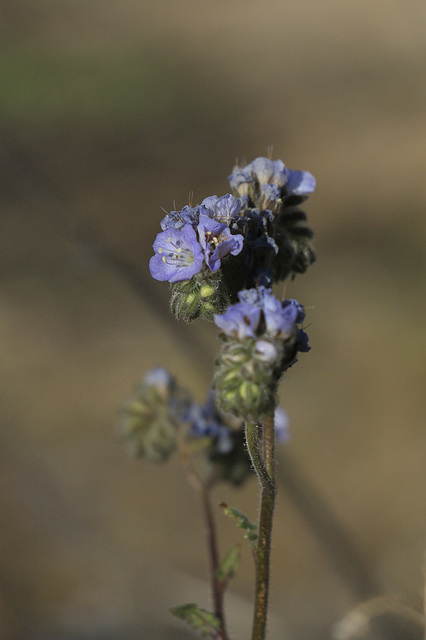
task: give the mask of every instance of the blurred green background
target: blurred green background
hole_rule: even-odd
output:
[[[312,171],[319,186],[305,208],[316,234],[317,264],[287,287],[287,294],[307,305],[311,351],[289,372],[280,396],[290,415],[292,440],[280,453],[280,487],[274,534],[270,640],[327,640],[334,623],[359,602],[377,594],[396,595],[420,610],[422,601],[426,514],[425,346],[424,301],[426,162],[426,6],[423,0],[398,1],[214,0],[89,0],[2,0],[0,7],[0,268],[1,404],[0,461],[0,637],[15,640],[181,639],[193,636],[167,613],[170,606],[188,601],[210,606],[200,508],[175,461],[161,468],[129,460],[113,432],[117,406],[149,367],[163,363],[202,399],[210,379],[218,345],[215,328],[202,323],[186,327],[168,314],[168,285],[151,282],[147,266],[163,209],[182,208],[193,190],[195,204],[208,195],[228,193],[227,177],[237,157],[249,161],[269,148],[291,168]],[[249,638],[253,573],[248,551],[227,601],[234,638]],[[258,489],[253,479],[242,492],[219,487],[216,494],[256,518]],[[421,631],[393,617],[385,638],[422,638]],[[241,534],[218,513],[222,551]],[[383,637],[378,627],[361,637]]]

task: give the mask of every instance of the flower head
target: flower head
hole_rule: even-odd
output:
[[[172,228],[182,228],[186,224],[195,224],[198,222],[199,206],[193,207],[186,205],[182,210],[178,211],[172,211],[166,215],[163,219],[160,224],[162,230],[166,230]]]
[[[154,242],[153,247],[155,254],[150,260],[149,266],[152,277],[157,280],[173,283],[185,280],[189,280],[195,275],[201,271],[203,263],[203,254],[202,249],[198,241],[196,233],[190,224],[186,224],[181,228],[170,228],[158,234]]]
[[[258,337],[262,335],[286,341],[296,335],[298,330],[297,324],[304,320],[304,307],[294,300],[285,300],[281,302],[273,295],[271,289],[261,287],[240,291],[238,295],[240,302],[229,307],[226,312],[215,316],[215,322],[228,336],[242,340],[251,337]],[[303,347],[303,340],[299,341]]]
[[[262,157],[257,158],[249,165],[252,176],[257,180],[260,185],[273,184],[281,187],[285,185],[287,181],[289,171],[281,160],[272,161],[268,158]]]
[[[197,229],[200,243],[204,253],[205,262],[211,271],[217,271],[221,265],[220,259],[229,254],[237,255],[242,251],[244,239],[241,234],[232,235],[227,225],[216,221],[204,215],[200,215],[200,221]]]
[[[250,165],[242,168],[236,165],[228,178],[231,188],[236,190],[240,196],[240,197],[248,195],[249,188],[254,182],[250,169]]]
[[[245,199],[237,198],[230,194],[226,194],[226,195],[219,197],[215,195],[205,198],[200,205],[200,215],[202,214],[214,219],[216,221],[224,223],[229,226],[233,219],[237,218],[240,212],[245,207]]]
[[[254,200],[264,209],[271,206],[283,197],[293,195],[307,195],[315,190],[316,182],[314,177],[308,171],[294,171],[287,168],[281,160],[273,160],[263,157],[259,157],[244,167],[236,166],[229,177],[230,186],[241,196],[253,194]]]
[[[248,338],[255,338],[260,319],[261,309],[252,304],[244,302],[229,306],[224,314],[219,314],[215,315],[215,323],[225,334],[240,341],[243,341]]]
[[[127,442],[130,451],[133,455],[145,457],[156,463],[165,461],[176,448],[177,431],[187,409],[189,398],[186,392],[179,387],[174,377],[164,367],[158,367],[148,372],[135,389],[133,395],[122,404],[119,411],[119,421],[117,427],[120,434]]]

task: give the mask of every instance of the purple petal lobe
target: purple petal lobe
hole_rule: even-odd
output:
[[[255,337],[255,332],[259,323],[261,309],[248,303],[241,302],[231,306],[227,310],[224,314],[219,314],[215,315],[215,324],[226,334],[239,340],[243,340],[251,337]]]
[[[288,195],[305,195],[311,193],[315,190],[316,184],[316,180],[310,172],[306,171],[290,171],[286,187]]]

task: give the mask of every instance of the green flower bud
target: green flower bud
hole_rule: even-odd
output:
[[[272,366],[268,359],[263,356],[265,349],[263,349],[259,360],[259,346],[257,341],[253,339],[247,340],[243,343],[233,341],[228,339],[225,343],[216,364],[213,385],[216,391],[218,405],[225,411],[246,419],[258,419],[275,409],[275,392],[279,377],[277,370]]]
[[[171,297],[170,306],[172,312],[178,320],[183,320],[186,322],[191,322],[195,320],[200,316],[208,320],[212,321],[215,314],[223,312],[229,304],[229,295],[226,287],[217,274],[211,273],[211,275],[200,274],[189,280],[177,282],[171,285]]]

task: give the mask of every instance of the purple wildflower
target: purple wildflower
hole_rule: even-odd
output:
[[[287,180],[286,189],[288,195],[305,195],[311,193],[315,190],[316,184],[316,180],[310,172],[306,171],[289,171],[288,182]]]
[[[195,232],[191,225],[187,224],[180,229],[170,228],[158,234],[154,242],[153,247],[155,254],[150,260],[149,266],[152,277],[157,280],[162,281],[168,281],[172,283],[185,280],[189,280],[195,275],[201,271],[203,263],[203,253]]]
[[[297,300],[293,299],[285,299],[282,304],[284,309],[286,306],[291,306],[296,308],[297,310],[296,323],[299,324],[303,322],[305,318],[305,310],[303,306]]]
[[[200,205],[200,215],[205,215],[219,222],[224,223],[229,226],[233,219],[237,218],[241,210],[244,208],[245,204],[244,200],[237,198],[230,194],[226,194],[226,195],[219,197],[215,195],[205,198]]]
[[[275,184],[263,184],[261,187],[261,193],[260,206],[265,209],[267,209],[274,206],[281,197],[281,190],[279,186]]]
[[[229,181],[232,188],[236,190],[240,196],[248,193],[251,185],[258,189],[261,197],[261,207],[268,207],[277,202],[278,198],[283,194],[288,196],[293,195],[305,195],[311,193],[315,190],[316,181],[310,172],[304,171],[294,171],[287,168],[281,160],[274,161],[264,157],[259,157],[244,167],[236,166],[229,177]]]
[[[219,314],[215,315],[215,324],[227,335],[242,341],[248,338],[252,338],[256,337],[256,331],[259,325],[261,309],[252,304],[244,302],[229,306],[224,314]]]
[[[249,188],[254,182],[250,169],[250,165],[242,168],[237,165],[234,168],[232,172],[228,178],[231,188],[236,190],[240,196],[247,196]]]
[[[249,337],[256,337],[260,322],[262,312],[264,320],[264,335],[271,337],[287,340],[300,331],[296,325],[304,320],[304,309],[296,300],[285,300],[281,303],[273,294],[271,290],[262,286],[257,289],[242,290],[238,294],[240,302],[228,308],[225,314],[215,316],[215,323],[229,336],[243,340]],[[300,341],[302,347],[305,343],[302,335]]]
[[[277,185],[281,187],[285,185],[288,177],[289,171],[281,160],[273,161],[267,158],[260,157],[257,158],[249,165],[251,173],[260,185],[271,184]]]
[[[160,224],[162,230],[166,230],[171,228],[175,228],[177,229],[182,228],[186,224],[195,225],[198,221],[199,207],[191,207],[187,204],[182,210],[178,211],[172,211],[165,216],[162,220]]]
[[[234,255],[238,255],[241,251],[243,247],[244,237],[240,234],[232,235],[226,224],[218,222],[204,215],[200,215],[200,221],[197,229],[201,246],[204,252],[205,262],[211,271],[217,271],[221,265],[220,259],[229,254]]]

